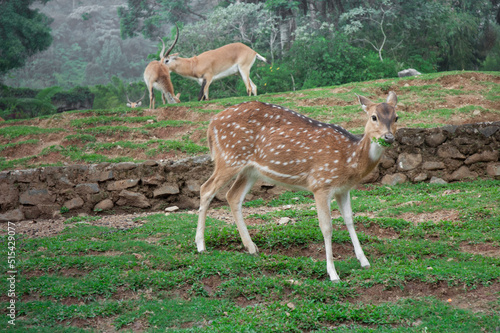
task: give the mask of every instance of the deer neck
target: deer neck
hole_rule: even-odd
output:
[[[346,149],[345,162],[346,171],[345,175],[349,175],[349,179],[356,182],[360,180],[370,173],[377,165],[381,158],[385,148],[377,143],[372,141],[371,137],[365,133],[365,134],[360,141],[351,143],[351,149]]]

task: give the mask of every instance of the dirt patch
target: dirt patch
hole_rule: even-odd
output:
[[[452,287],[448,286],[446,282],[440,282],[432,284],[416,281],[406,283],[403,287],[389,287],[378,284],[366,289],[360,288],[357,290],[358,296],[350,301],[368,304],[378,304],[388,302],[395,302],[403,298],[416,298],[433,296],[442,301],[447,303],[451,306],[463,309],[471,310],[477,312],[493,313],[491,303],[497,301],[498,297],[497,295],[500,290],[500,283],[496,283],[490,286],[479,285],[473,289],[469,288],[456,286]]]
[[[459,221],[460,217],[460,213],[455,210],[438,210],[438,211],[427,213],[404,213],[397,217],[407,221],[411,222],[416,225],[417,224],[430,221],[434,222],[445,221]]]
[[[460,249],[461,251],[477,255],[480,255],[495,258],[500,258],[500,248],[488,243],[478,244],[465,244],[465,243],[460,245]]]

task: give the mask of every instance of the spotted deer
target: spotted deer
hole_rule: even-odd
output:
[[[362,96],[358,96],[359,102],[368,116],[364,134],[361,139],[337,125],[320,122],[283,107],[255,101],[243,103],[226,109],[212,118],[208,130],[208,143],[215,166],[212,176],[201,186],[199,216],[196,237],[197,251],[202,252],[206,250],[204,236],[206,215],[210,202],[218,191],[236,176],[236,179],[226,196],[244,246],[249,253],[254,254],[259,250],[251,239],[242,215],[242,204],[245,196],[258,179],[295,189],[311,191],[314,195],[320,228],[323,234],[326,252],[327,272],[332,281],[340,281],[334,266],[332,248],[332,227],[330,209],[330,201],[335,197],[354,246],[355,254],[362,267],[369,268],[370,264],[363,251],[354,228],[350,197],[350,190],[376,167],[386,147],[394,142],[395,123],[398,119],[396,112],[397,97],[394,92],[390,92],[385,103],[375,103]]]

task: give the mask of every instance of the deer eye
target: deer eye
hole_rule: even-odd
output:
[[[372,115],[371,118],[373,121],[377,121],[377,117],[374,115]]]

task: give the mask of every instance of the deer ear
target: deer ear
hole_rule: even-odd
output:
[[[127,103],[127,107],[131,107],[131,103]]]
[[[137,104],[137,106],[141,106],[142,104],[142,102],[140,100]]]
[[[368,107],[373,104],[375,104],[372,101],[367,98],[363,96],[359,95],[356,94],[361,105],[364,111],[367,112]]]
[[[394,107],[396,107],[397,103],[397,96],[395,92],[394,91],[390,91],[386,101],[386,103],[392,105]]]

